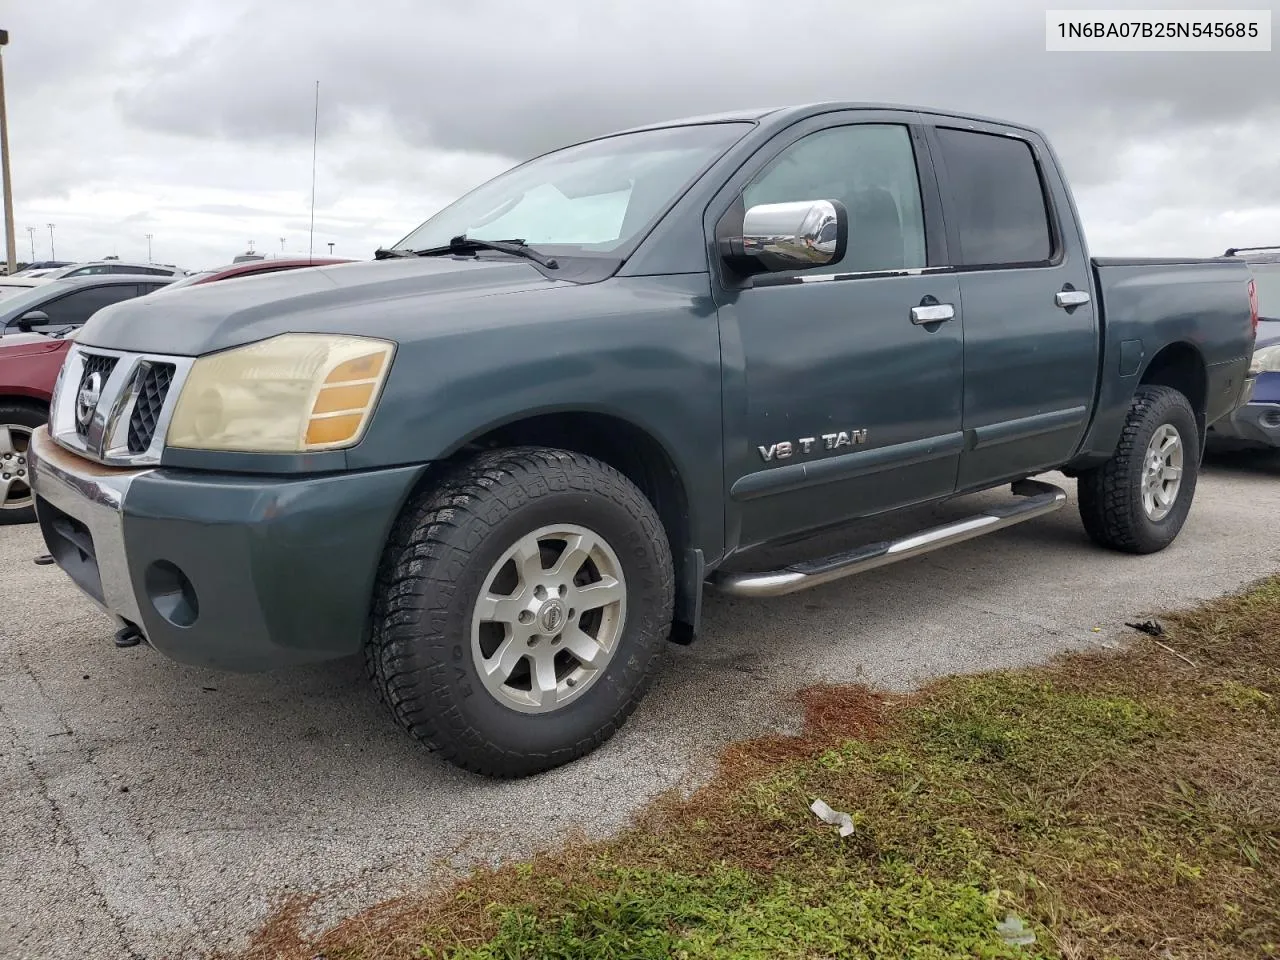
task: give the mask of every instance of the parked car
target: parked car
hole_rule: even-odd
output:
[[[179,277],[186,276],[186,271],[173,265],[165,264],[127,262],[116,260],[102,261],[72,264],[51,270],[41,275],[39,279],[46,281],[100,275],[114,275]]]
[[[156,277],[93,276],[33,285],[0,299],[0,524],[31,522],[35,519],[27,456],[32,431],[46,422],[50,395],[71,341],[66,335],[78,330],[93,313],[105,306],[158,290],[171,281]]]
[[[373,682],[408,733],[462,766],[493,776],[525,776],[583,756],[617,731],[651,682],[666,638],[687,642],[697,633],[703,582],[745,599],[789,593],[1024,521],[1063,506],[1066,492],[1034,476],[1058,469],[1077,479],[1084,531],[1101,546],[1139,554],[1164,549],[1184,525],[1195,491],[1205,429],[1241,402],[1253,343],[1249,268],[1238,259],[1089,259],[1069,189],[1047,140],[1029,127],[927,110],[832,103],[659,124],[581,143],[525,162],[464,196],[372,261],[298,271],[120,303],[94,316],[68,354],[49,427],[33,435],[37,512],[48,551],[82,591],[118,619],[118,644],[147,643],[182,662],[253,671],[363,653]],[[833,527],[1010,484],[1011,498],[961,521],[774,570],[751,571],[753,550]]]
[[[30,489],[26,483],[26,452],[31,431],[47,421],[49,401],[67,351],[75,337],[75,332],[62,336],[19,332],[0,338],[0,465],[4,464],[6,452],[14,461],[21,460],[22,474],[12,473],[8,487],[0,469],[0,524],[35,521]],[[175,282],[153,277],[135,278],[136,295],[177,286],[196,285],[258,273],[348,261],[297,260],[229,266],[192,275]],[[60,290],[111,289],[110,294],[99,293],[97,298],[126,297],[130,280],[102,275],[61,281],[41,288],[41,297],[56,298]],[[61,299],[53,317],[66,322],[69,308],[89,313],[69,317],[80,323],[103,304],[81,292],[69,301]],[[38,298],[19,306],[39,310],[48,301]],[[13,319],[3,312],[8,302],[0,300],[0,319]],[[55,324],[32,325],[34,329],[47,329]],[[0,334],[8,328],[0,323]]]
[[[215,268],[193,272],[169,285],[167,289],[172,290],[209,282],[314,266],[328,266],[341,263],[354,262],[347,258],[282,258],[270,260],[236,262]]]
[[[49,260],[47,261],[35,261],[28,264],[21,270],[16,272],[13,276],[17,277],[28,276],[36,273],[59,268],[69,266],[71,262],[63,261]]]
[[[93,313],[105,306],[127,300],[159,289],[173,281],[155,276],[100,275],[54,281],[33,285],[0,300],[0,345],[5,337],[21,333],[50,333],[83,325]]]
[[[1209,434],[1210,445],[1222,449],[1280,450],[1280,247],[1230,248],[1225,255],[1240,258],[1248,264],[1254,278],[1259,319],[1251,373],[1256,379],[1246,403],[1210,427]]]
[[[0,277],[0,299],[11,295],[40,285],[40,280],[35,277],[15,275],[11,277]]]

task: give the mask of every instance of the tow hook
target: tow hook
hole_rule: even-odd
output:
[[[141,632],[134,624],[126,622],[125,626],[121,628],[116,632],[114,641],[117,648],[126,648],[138,645],[142,642],[143,638]]]

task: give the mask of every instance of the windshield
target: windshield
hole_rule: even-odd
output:
[[[397,249],[422,250],[447,246],[452,238],[463,235],[473,239],[526,241],[530,246],[548,246],[561,255],[610,254],[628,247],[677,197],[683,189],[750,126],[741,122],[682,126],[624,134],[569,147],[535,159],[501,174],[454,202],[395,245]]]
[[[1280,263],[1270,263],[1262,264],[1254,263],[1250,265],[1255,283],[1260,317],[1272,319],[1280,319]]]

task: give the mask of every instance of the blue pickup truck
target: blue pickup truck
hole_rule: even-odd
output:
[[[1057,469],[1076,479],[1083,530],[1102,547],[1142,554],[1164,549],[1179,533],[1191,507],[1207,431],[1245,398],[1254,339],[1250,268],[1239,259],[1090,259],[1068,185],[1048,141],[1031,127],[917,108],[829,102],[655,124],[561,148],[519,165],[466,195],[371,260],[160,293],[102,310],[84,327],[61,372],[48,425],[32,438],[37,516],[50,553],[81,590],[116,619],[118,644],[143,642],[186,663],[253,671],[363,653],[371,681],[411,736],[462,766],[491,776],[523,776],[570,761],[603,743],[629,716],[659,668],[664,643],[696,637],[705,586],[750,599],[787,594],[1000,529],[1062,507],[1066,492],[1037,476]],[[746,569],[755,548],[1001,486],[1010,496],[963,519],[775,569]]]

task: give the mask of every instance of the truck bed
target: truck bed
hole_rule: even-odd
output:
[[[1085,466],[1107,458],[1115,448],[1140,373],[1153,383],[1149,371],[1178,351],[1192,351],[1202,357],[1204,376],[1199,382],[1181,386],[1193,393],[1203,391],[1206,426],[1231,412],[1240,401],[1253,338],[1252,323],[1245,305],[1251,275],[1246,264],[1237,258],[1133,258],[1091,257],[1101,338],[1098,402],[1094,420],[1079,457],[1071,466]]]

